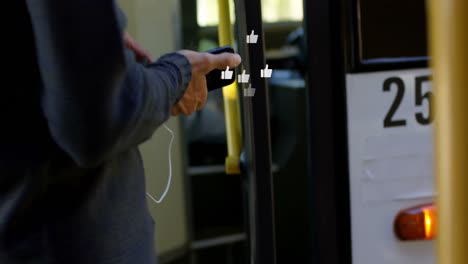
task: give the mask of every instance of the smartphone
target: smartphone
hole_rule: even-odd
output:
[[[234,72],[233,74],[233,78],[229,79],[222,79],[222,74],[223,70],[219,70],[217,69],[210,72],[206,75],[206,78],[208,91],[212,91],[226,86],[231,84],[235,82],[236,74],[235,69],[229,69],[229,70]],[[206,52],[213,54],[220,54],[226,52],[231,53],[235,53],[234,49],[230,46],[222,46],[224,47],[219,47],[208,51]]]

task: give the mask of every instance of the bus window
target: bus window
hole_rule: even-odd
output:
[[[262,9],[264,22],[271,23],[290,21],[302,21],[303,17],[303,0],[262,0]],[[213,26],[218,23],[217,11],[218,5],[218,0],[197,0],[197,19],[200,27]],[[231,7],[231,18],[234,18],[234,9]],[[233,6],[233,1],[231,0],[231,6]]]
[[[425,6],[425,0],[382,0],[378,1],[372,0],[356,0],[358,3],[358,27],[360,56],[361,62],[382,62],[406,58],[410,58],[427,57],[427,36]]]

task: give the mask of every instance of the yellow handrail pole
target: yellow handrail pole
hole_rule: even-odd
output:
[[[237,82],[223,88],[224,106],[226,125],[226,130],[228,151],[228,155],[226,158],[225,166],[226,174],[239,174],[240,172],[241,135],[239,109],[237,89]],[[219,46],[233,45],[233,37],[230,13],[229,0],[218,0],[218,6],[219,24],[218,28],[219,36]],[[235,79],[238,76],[234,76]]]
[[[440,264],[468,264],[468,111],[468,0],[430,0],[429,12],[430,46],[434,76],[435,106],[435,149],[437,197],[436,201],[438,212],[437,257]]]

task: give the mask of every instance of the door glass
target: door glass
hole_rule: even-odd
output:
[[[262,6],[263,20],[266,22],[271,23],[289,21],[302,21],[303,17],[303,0],[262,0]],[[198,23],[201,27],[218,25],[218,0],[197,0],[197,11]],[[233,0],[230,0],[231,6],[231,18],[234,19]]]
[[[413,0],[409,1],[405,0],[358,0],[358,18],[361,59],[366,61],[370,60],[394,58],[400,58],[423,57],[427,56],[427,44],[426,11],[425,0]]]

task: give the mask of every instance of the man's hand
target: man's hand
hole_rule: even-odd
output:
[[[136,59],[139,62],[143,62],[146,58],[149,62],[153,62],[154,58],[152,57],[148,51],[147,51],[141,46],[126,32],[125,31],[124,38],[124,42],[126,47],[131,50],[135,53]]]
[[[194,112],[201,109],[205,105],[207,98],[207,84],[205,75],[211,71],[217,69],[226,69],[227,67],[234,68],[238,66],[241,62],[241,58],[238,54],[224,53],[216,55],[208,53],[203,53],[186,50],[183,50],[178,52],[185,56],[186,56],[192,66],[192,78],[184,95],[176,105],[172,107],[171,114],[175,116],[180,114],[189,115]]]

